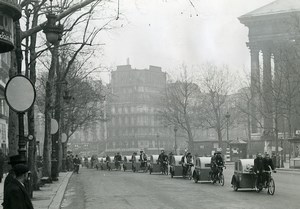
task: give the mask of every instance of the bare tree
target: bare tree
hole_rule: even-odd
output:
[[[210,64],[206,64],[200,67],[200,71],[201,73],[199,82],[202,93],[201,111],[202,110],[201,116],[203,123],[205,127],[214,129],[216,132],[220,148],[222,145],[222,132],[226,126],[225,127],[226,122],[226,118],[225,116],[229,106],[226,105],[226,101],[228,98],[228,93],[229,95],[231,85],[228,79],[228,70],[226,66],[219,68],[217,66]]]
[[[199,87],[193,82],[192,78],[188,76],[186,66],[182,66],[181,69],[183,72],[181,79],[175,82],[169,82],[164,93],[162,97],[162,108],[159,113],[163,124],[167,126],[174,126],[183,131],[188,141],[189,149],[192,153],[194,149],[193,145],[194,138],[193,129],[198,126],[195,115],[195,112],[197,104],[197,99],[200,92]]]

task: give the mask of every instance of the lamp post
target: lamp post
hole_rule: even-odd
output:
[[[177,135],[177,131],[178,129],[176,125],[174,128],[174,141],[175,139],[174,144],[174,153],[177,154],[177,140],[176,139]]]
[[[230,114],[227,112],[225,116],[226,120],[226,126],[227,140],[227,145],[228,147],[229,139],[229,124]]]
[[[158,132],[156,136],[157,138],[157,151],[159,155],[159,135]]]

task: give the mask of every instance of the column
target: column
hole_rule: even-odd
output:
[[[250,48],[251,60],[251,101],[251,131],[252,133],[256,133],[258,132],[257,127],[258,113],[257,108],[259,104],[258,97],[259,99],[260,85],[260,78],[259,59],[259,51],[257,48],[253,47]]]
[[[272,136],[273,128],[273,118],[272,114],[273,108],[272,101],[273,97],[272,86],[272,82],[271,61],[271,53],[270,48],[266,48],[262,50],[263,54],[263,80],[262,87],[263,93],[262,97],[263,101],[263,118],[264,124],[263,122],[264,130],[264,134],[262,135],[268,136]]]

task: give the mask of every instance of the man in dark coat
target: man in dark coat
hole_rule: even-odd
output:
[[[18,164],[25,163],[25,162],[21,160],[21,156],[19,155],[13,155],[15,156],[11,156],[10,155],[8,164],[10,164],[12,168],[16,165]],[[15,178],[15,174],[13,169],[11,169],[6,177],[4,183],[4,191],[5,189],[9,182],[10,182]]]
[[[254,165],[253,170],[257,175],[257,186],[261,186],[263,182],[263,175],[264,165],[264,161],[262,157],[262,154],[260,153],[258,153],[256,159],[254,161]]]
[[[29,170],[27,166],[23,164],[18,164],[13,167],[13,170],[15,174],[15,178],[11,179],[11,181],[7,183],[7,185],[5,188],[4,192],[4,196],[3,209],[33,209],[33,206],[29,196],[26,190],[24,185],[25,181],[28,177],[29,173]]]

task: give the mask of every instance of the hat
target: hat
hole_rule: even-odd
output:
[[[11,166],[18,164],[27,162],[24,160],[23,161],[20,155],[14,155],[9,157],[9,162],[7,163],[13,165]]]
[[[19,176],[23,174],[28,172],[29,170],[27,166],[23,164],[18,164],[13,167],[13,171],[15,172],[16,176]]]

